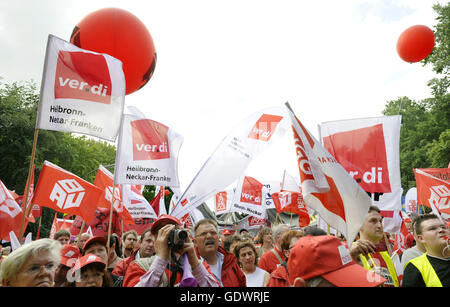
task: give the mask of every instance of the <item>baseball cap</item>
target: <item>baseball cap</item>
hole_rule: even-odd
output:
[[[78,258],[74,266],[74,271],[82,269],[85,266],[94,263],[100,265],[102,271],[103,270],[104,270],[106,266],[105,262],[99,257],[93,254],[90,254],[90,253]]]
[[[299,239],[291,250],[287,263],[289,275],[290,283],[294,283],[295,278],[300,277],[305,281],[314,277],[321,276],[334,285],[338,287],[374,287],[383,283],[387,280],[375,273],[366,269],[358,264],[353,260],[346,247],[338,238],[329,235],[313,236],[308,235]]]
[[[180,220],[170,215],[164,214],[163,214],[152,224],[151,228],[151,232],[154,236],[156,234],[159,229],[167,224],[172,224],[182,226],[182,224]]]
[[[60,263],[66,266],[71,267],[75,264],[75,260],[79,258],[80,256],[80,252],[78,247],[73,245],[67,244],[65,244],[61,250],[61,259]]]
[[[234,233],[228,229],[224,229],[223,231],[222,229],[222,235],[231,235]]]
[[[106,246],[107,242],[107,239],[105,237],[101,236],[96,236],[92,237],[85,242],[83,246],[83,254],[87,248],[92,244],[98,242]]]

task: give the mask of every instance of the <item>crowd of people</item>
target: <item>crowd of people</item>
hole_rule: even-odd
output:
[[[380,210],[372,205],[355,241],[349,246],[342,236],[333,235],[317,227],[293,228],[285,224],[278,224],[271,227],[261,227],[256,235],[245,229],[225,229],[220,231],[217,222],[211,219],[202,219],[191,229],[185,229],[178,218],[164,214],[140,235],[134,230],[126,232],[120,238],[116,233],[109,236],[91,236],[84,232],[71,241],[71,233],[66,230],[59,230],[52,238],[43,238],[24,245],[10,252],[6,247],[0,263],[1,287],[193,287],[402,287],[450,287],[450,262],[449,231],[446,224],[435,214],[416,215],[410,222],[411,238],[407,239],[411,247],[399,255],[397,263],[392,252],[392,244],[383,229]]]

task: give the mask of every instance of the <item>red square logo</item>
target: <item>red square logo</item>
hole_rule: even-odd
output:
[[[55,99],[75,99],[86,100],[106,104],[110,104],[111,100],[111,82],[110,75],[106,60],[103,55],[81,52],[59,51],[56,68],[55,82],[54,89]]]
[[[224,211],[227,209],[227,192],[225,191],[223,191],[216,194],[216,210],[217,212]]]
[[[148,119],[134,120],[130,123],[132,128],[133,150],[133,160],[154,160],[170,158],[168,135],[169,128],[166,126],[157,122]]]
[[[240,200],[240,202],[245,203],[247,203],[255,205],[262,205],[262,192],[263,184],[251,177],[245,177],[243,182]]]
[[[382,123],[374,126],[338,133],[323,138],[324,146],[328,151],[345,169],[359,184],[365,191],[373,193],[390,193],[391,189],[387,162],[385,142]]]
[[[255,124],[253,128],[252,128],[248,137],[258,140],[265,141],[265,142],[269,141],[278,124],[283,118],[282,116],[273,115],[267,114],[263,114],[258,120]]]

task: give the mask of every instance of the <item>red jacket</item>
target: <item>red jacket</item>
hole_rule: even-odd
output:
[[[224,255],[224,258],[222,266],[222,272],[221,281],[224,287],[246,287],[246,279],[245,275],[239,266],[236,257],[232,254],[219,246],[218,251]]]
[[[288,273],[284,265],[281,265],[270,274],[270,278],[266,287],[288,287],[290,286]]]
[[[125,276],[126,270],[127,272],[128,267],[131,263],[131,262],[135,260],[136,255],[139,250],[140,249],[136,249],[130,256],[119,261],[112,272],[115,275],[121,276]]]

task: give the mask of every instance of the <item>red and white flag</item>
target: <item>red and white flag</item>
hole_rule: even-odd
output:
[[[101,54],[79,48],[53,35],[49,35],[48,39],[39,106],[37,116],[36,128],[49,130],[80,133],[90,135],[111,141],[115,141],[119,130],[120,122],[123,113],[125,92],[125,79],[121,61],[106,54]]]
[[[450,181],[449,176],[450,172],[450,168],[444,169],[431,168],[427,169],[415,169],[414,170],[416,180],[417,196],[418,205],[424,205],[438,211],[443,218],[446,219],[450,218]]]
[[[285,212],[289,212],[297,214],[299,217],[299,227],[307,227],[310,223],[310,219],[308,210],[305,203],[303,199],[302,193],[289,191],[283,191],[272,194],[272,198],[275,204],[278,213]]]
[[[22,217],[22,210],[2,181],[0,179],[0,238],[9,241],[9,234],[12,230],[18,238],[20,230]]]
[[[122,202],[122,194],[120,186],[116,184],[114,188],[114,175],[108,170],[104,166],[100,165],[94,182],[94,185],[101,189],[103,192],[99,202],[98,207],[110,208],[112,204],[114,210],[120,215],[124,222],[128,224],[134,224],[133,218],[130,215],[128,211],[124,206]]]
[[[163,214],[167,214],[167,210],[165,205],[165,201],[166,191],[169,192],[168,190],[164,190],[166,189],[162,186],[156,186],[155,189],[155,195],[159,193],[160,190],[163,190],[160,198],[159,199],[159,203],[158,216],[159,216]]]
[[[302,192],[304,200],[307,206],[317,211],[326,222],[345,236],[350,247],[360,229],[368,212],[369,207],[372,203],[368,195],[325,148],[313,137],[296,117],[288,104],[286,104],[290,115],[294,134],[295,146],[297,155]]]
[[[179,187],[178,168],[178,155],[184,138],[168,127],[158,122],[144,118],[140,115],[134,114],[124,114],[119,135],[116,157],[115,182],[121,184],[155,185],[175,187]]]
[[[140,185],[131,185],[123,184],[121,186],[122,196],[122,200],[123,204],[130,215],[133,219],[144,218],[153,218],[155,219],[159,216],[155,212],[151,205],[143,195],[144,186]]]
[[[260,182],[254,178],[249,176],[244,176],[239,179],[232,202],[231,208],[231,212],[240,212],[254,216],[258,218],[266,218],[266,201],[265,201],[267,193],[265,186]]]
[[[43,207],[48,207],[58,212],[63,212],[72,215],[79,215],[86,221],[90,221],[94,216],[98,204],[103,191],[94,185],[48,161],[45,161],[39,177],[36,188],[33,203]]]
[[[179,219],[218,192],[226,189],[240,178],[244,173],[251,161],[275,142],[281,139],[287,129],[289,129],[289,119],[287,116],[285,108],[279,107],[271,107],[256,112],[247,118],[237,126],[227,135],[208,159],[191,182],[181,197],[171,214]]]
[[[319,125],[319,131],[324,147],[344,168],[358,183],[365,191],[374,194],[373,201],[381,210],[401,210],[401,199],[403,190],[401,186],[399,150],[400,138],[401,115],[387,116],[355,119],[326,122]]]
[[[255,229],[259,229],[262,227],[270,227],[270,223],[267,219],[263,218],[258,218],[254,216],[249,216],[239,222],[239,229],[248,229],[246,230]]]
[[[63,229],[70,230],[74,222],[74,220],[65,219],[61,218],[57,218],[55,213],[55,216],[52,224],[50,233],[49,238],[53,239],[56,232]]]
[[[231,188],[230,190],[221,191],[215,194],[214,199],[213,197],[214,204],[214,208],[216,216],[224,214],[231,212],[231,207],[234,194],[234,192]]]

